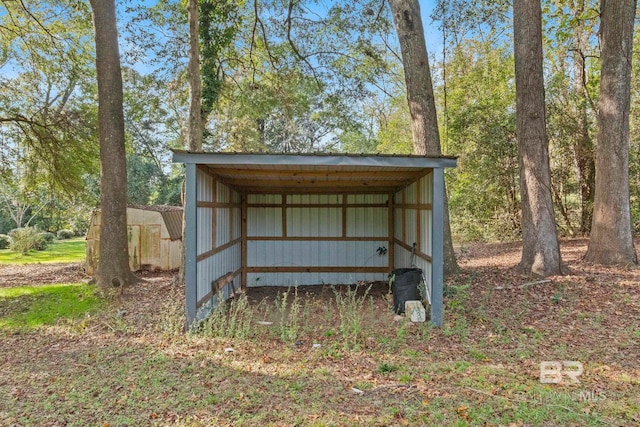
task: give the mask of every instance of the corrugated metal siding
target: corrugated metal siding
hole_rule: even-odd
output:
[[[240,251],[241,253],[241,245],[239,243],[215,255],[198,262],[198,285],[197,283],[198,300],[202,299],[205,295],[211,291],[211,283],[229,272],[235,272],[240,268],[241,260]],[[235,277],[234,282],[236,289],[240,289],[240,277]]]
[[[411,251],[409,251],[403,247],[395,243],[394,256],[394,268],[407,268],[411,267]]]
[[[287,208],[287,235],[299,237],[337,237],[342,235],[342,208]]]
[[[197,228],[198,232],[197,247],[197,254],[199,255],[213,249],[212,228],[213,209],[208,207],[197,207]]]
[[[388,235],[388,209],[379,207],[373,208],[347,208],[347,225],[346,234],[350,237],[382,237]]]
[[[241,238],[241,234],[242,230],[241,228],[242,224],[241,212],[241,208],[231,208],[231,221],[233,225],[233,234],[230,238],[233,240]]]
[[[353,267],[384,267],[388,265],[388,255],[380,255],[376,252],[379,247],[388,245],[388,241],[248,241],[247,246],[247,266],[252,267],[319,267],[323,266],[334,267],[348,266]]]
[[[215,208],[199,207],[197,211],[198,231],[197,254],[201,254],[214,249],[240,237],[241,233],[241,209],[237,207],[219,207]],[[197,262],[198,277],[197,284],[198,301],[211,291],[211,283],[229,272],[237,272],[241,266],[241,242],[238,243],[212,256]],[[240,194],[223,184],[218,182],[215,188],[216,194],[215,201],[219,203],[240,203]],[[204,189],[213,190],[213,179],[206,174],[198,175],[202,180],[203,187],[198,190],[199,200],[213,201],[213,194],[206,195]],[[216,241],[213,242],[212,224],[214,212],[216,217]],[[235,278],[236,288],[240,288],[239,277]],[[223,294],[223,298],[227,298],[229,293],[227,288]]]
[[[247,208],[247,232],[248,236],[258,236],[262,237],[267,236],[282,236],[283,232],[282,227],[282,208]]]
[[[203,201],[210,202],[214,201],[213,196],[214,198],[213,188],[214,190],[214,178],[198,168],[197,172],[197,183],[198,181],[197,190],[197,201]]]
[[[161,214],[171,239],[173,241],[182,239],[182,218],[183,214],[182,209],[178,210],[162,211]]]
[[[231,227],[232,220],[230,210],[230,208],[216,208],[216,247],[224,245],[232,240],[231,235],[232,232]]]
[[[286,195],[286,237],[310,237],[314,240],[248,240],[247,245],[247,267],[254,267],[388,267],[388,255],[380,256],[377,252],[378,247],[388,247],[388,209],[384,207],[346,207],[346,237],[380,237],[380,241],[316,240],[325,237],[343,237],[343,197],[347,197],[347,203],[370,204],[382,204],[387,202],[389,195],[353,195],[345,196],[338,194],[324,195],[320,194],[302,195]],[[359,280],[386,280],[387,273],[284,272],[276,273],[265,273],[255,272],[247,275],[248,286],[285,286],[338,283],[353,283]],[[250,208],[247,212],[247,231],[249,236],[283,237],[281,208]],[[273,195],[250,195],[247,203],[280,203],[282,199]],[[339,205],[327,207],[291,207],[290,204]]]
[[[413,204],[417,203],[417,185],[415,182],[405,188],[405,203],[409,204]]]
[[[216,191],[216,201],[220,203],[230,203],[232,202],[231,195],[231,190],[225,185],[219,182],[217,182]]]
[[[422,200],[421,198],[422,203],[432,203],[433,201],[432,185],[433,179],[433,175],[434,174],[430,173],[420,179],[421,184]]]
[[[403,211],[401,208],[395,208],[394,211],[394,237],[398,239],[402,240],[402,232],[404,220]]]
[[[432,255],[432,211],[428,209],[410,209],[394,208],[395,215],[394,230],[395,237],[411,248],[414,242],[419,243],[421,252]],[[395,193],[394,201],[399,204],[432,204],[432,174],[428,174],[419,180],[419,186],[415,183],[405,189],[403,198],[402,192]],[[410,268],[413,260],[414,266],[423,270],[423,276],[429,289],[432,289],[431,278],[431,263],[416,256],[412,261],[411,251],[395,243],[394,250],[394,268]],[[420,219],[420,237],[418,233],[418,215]],[[405,231],[405,237],[403,241],[403,223]],[[421,190],[418,195],[418,186]]]
[[[251,204],[282,204],[282,196],[277,194],[249,194],[247,197],[247,202]]]
[[[376,204],[387,203],[389,196],[385,194],[351,194],[347,196],[347,203],[354,204]]]
[[[347,284],[353,284],[359,281],[386,281],[388,277],[387,273],[249,273],[247,276],[247,287],[270,286],[293,286],[316,285]]]
[[[405,243],[411,246],[418,242],[417,229],[417,209],[405,209],[405,228],[406,238]]]
[[[422,234],[420,242],[421,251],[428,255],[432,255],[432,223],[431,225],[432,217],[432,210],[421,210],[420,214],[421,222],[421,226]]]

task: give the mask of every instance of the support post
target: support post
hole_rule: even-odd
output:
[[[243,192],[241,195],[241,289],[246,291],[247,287],[247,213],[248,209],[247,204],[247,193]]]
[[[444,176],[444,168],[433,168],[432,216],[432,239],[431,298],[431,322],[436,326],[441,327],[443,323],[443,317],[444,257],[443,253],[444,249],[444,199],[445,195]]]
[[[388,242],[389,246],[388,251],[388,271],[390,275],[395,267],[395,237],[394,233],[395,221],[395,212],[394,193],[388,193]]]
[[[197,200],[197,169],[194,163],[186,163],[185,199],[184,203],[185,227],[185,235],[183,241],[183,245],[185,245],[185,273],[186,329],[188,330],[196,317],[197,305]]]

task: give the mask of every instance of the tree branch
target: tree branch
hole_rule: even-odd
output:
[[[293,0],[289,1],[287,16],[285,22],[287,25],[287,40],[295,55],[307,65],[312,73],[318,87],[321,87],[321,83],[315,69],[309,61],[307,57],[302,55],[293,41],[291,37],[292,23],[292,15],[294,4]]]

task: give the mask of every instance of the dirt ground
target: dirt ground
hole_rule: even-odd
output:
[[[0,287],[13,287],[37,284],[71,283],[87,281],[91,278],[85,275],[82,263],[58,264],[40,263],[38,264],[10,265],[6,264],[0,264]]]
[[[519,274],[520,243],[466,245],[458,249],[462,273],[448,280],[445,290],[445,326],[441,329],[416,326],[398,327],[388,309],[388,289],[384,282],[371,287],[374,314],[362,349],[348,352],[336,343],[340,322],[334,318],[332,329],[316,327],[332,313],[325,308],[335,303],[335,292],[329,287],[310,287],[299,290],[302,299],[313,302],[300,349],[283,343],[276,333],[246,341],[167,335],[168,322],[178,322],[185,289],[172,285],[172,273],[142,273],[143,282],[126,290],[105,312],[77,323],[64,323],[36,332],[6,334],[0,338],[0,396],[0,425],[490,425],[640,425],[640,269],[636,267],[601,267],[582,261],[588,241],[584,239],[562,240],[562,255],[571,273],[539,280]],[[580,360],[586,363],[580,390],[608,399],[583,403],[556,401],[561,392],[569,397],[577,389],[541,389],[538,379],[540,360]],[[39,264],[22,266],[0,266],[0,287],[88,281],[80,265]],[[254,288],[247,291],[250,303],[271,305],[282,288]],[[522,395],[532,407],[546,399],[556,399],[537,413],[519,412]],[[314,353],[311,343],[322,343],[321,353]],[[177,310],[178,318],[166,314]]]

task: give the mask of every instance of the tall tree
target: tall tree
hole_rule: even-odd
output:
[[[199,9],[198,0],[188,0],[189,38],[189,55],[188,70],[190,94],[189,124],[188,141],[188,149],[191,151],[201,151],[204,127],[202,113],[202,86],[200,70],[200,52],[199,29]]]
[[[84,188],[83,176],[97,172],[97,145],[95,141],[96,114],[93,102],[95,85],[93,47],[87,46],[85,40],[92,35],[91,24],[86,22],[90,16],[88,6],[67,1],[34,1],[2,2],[0,8],[0,79],[0,171],[11,169],[20,172],[12,175],[30,186],[45,182],[55,193],[78,193]]]
[[[410,115],[415,153],[421,155],[441,156],[440,140],[433,88],[420,9],[418,0],[390,0],[389,3],[393,16],[401,50]],[[444,269],[445,275],[455,274],[459,270],[453,248],[449,218],[447,197],[445,195],[444,222]]]
[[[602,0],[601,5],[601,21],[600,32],[602,45],[601,56],[601,78],[598,119],[598,131],[596,161],[596,183],[592,229],[588,249],[584,259],[588,261],[601,264],[637,264],[637,256],[633,245],[629,193],[629,126],[631,73],[633,30],[636,7],[636,0]]]
[[[520,265],[523,271],[543,276],[561,274],[562,266],[552,200],[548,144],[546,129],[543,68],[541,8],[540,0],[514,0],[513,9],[514,31],[514,51],[516,86],[516,124],[519,152],[522,217],[523,251]]]
[[[115,0],[90,0],[95,28],[96,64],[98,87],[98,127],[101,168],[101,230],[100,255],[97,274],[97,283],[104,287],[130,285],[136,280],[130,270],[128,251],[127,224],[127,179],[123,103],[123,92],[117,30]]]

